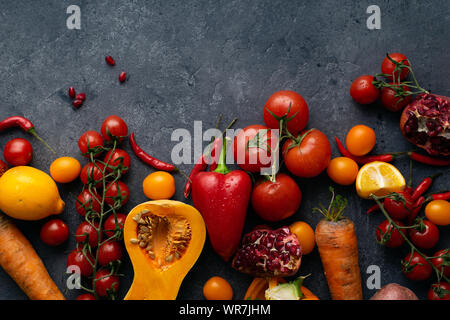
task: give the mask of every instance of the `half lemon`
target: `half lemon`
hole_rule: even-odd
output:
[[[390,193],[403,191],[406,184],[405,179],[398,169],[391,164],[379,161],[375,161],[364,165],[359,171],[356,180],[356,190],[358,195],[362,198],[369,199],[370,195],[373,194],[377,196],[384,196]]]

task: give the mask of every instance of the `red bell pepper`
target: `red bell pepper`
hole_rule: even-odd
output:
[[[194,205],[201,213],[205,221],[210,241],[213,248],[225,261],[228,261],[237,249],[241,238],[247,210],[250,198],[252,183],[251,179],[247,173],[241,170],[230,171],[225,165],[226,153],[226,141],[224,141],[218,165],[214,171],[208,172],[199,172],[193,177],[192,186],[192,197]]]

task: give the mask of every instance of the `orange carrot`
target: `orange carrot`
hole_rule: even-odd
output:
[[[334,196],[334,190],[330,188],[333,195],[330,206],[326,209],[323,207],[314,209],[324,214],[325,218],[320,221],[316,227],[315,233],[316,241],[319,252],[332,299],[335,300],[363,300],[362,291],[361,276],[358,261],[358,253],[357,240],[353,222],[348,219],[342,217],[343,212],[347,204],[347,200],[339,196]]]
[[[20,287],[31,300],[64,300],[65,298],[50,277],[43,263],[29,242],[17,227],[13,223],[10,219],[0,213],[0,265]]]

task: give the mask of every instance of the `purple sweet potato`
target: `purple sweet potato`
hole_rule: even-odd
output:
[[[369,300],[419,300],[417,296],[411,290],[396,283],[391,283],[384,286],[377,291]]]

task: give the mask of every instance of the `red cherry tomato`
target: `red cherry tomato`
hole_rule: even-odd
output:
[[[95,164],[91,162],[87,163],[82,169],[80,174],[80,178],[81,182],[85,185],[87,185],[91,183],[97,188],[101,187],[102,185],[104,166],[103,164],[97,161],[96,160]]]
[[[99,225],[98,226],[98,222],[93,222],[93,225],[86,221],[83,221],[78,227],[75,232],[75,236],[77,243],[83,243],[87,240],[91,248],[94,248],[98,246],[98,233],[96,229]]]
[[[104,142],[101,135],[97,132],[92,130],[84,132],[79,139],[78,144],[79,148],[81,152],[85,157],[89,157],[89,152],[93,152],[94,156],[98,156],[101,152],[101,148],[104,146]]]
[[[436,245],[439,240],[439,231],[435,224],[428,220],[424,220],[421,222],[419,227],[413,229],[409,229],[409,232],[408,232],[410,240],[418,247],[422,249],[431,249]]]
[[[391,218],[395,220],[403,220],[411,213],[411,209],[414,205],[413,201],[410,194],[405,192],[397,192],[392,198],[388,197],[383,200],[383,206]],[[394,198],[398,196],[398,199]]]
[[[392,80],[397,81],[398,79],[398,71],[394,72],[395,67],[395,64],[387,57],[385,57],[382,63],[381,68],[381,73],[386,74],[386,78],[392,81]],[[410,67],[410,64],[405,55],[404,55],[400,53],[392,53],[388,55],[391,59],[397,62],[401,62],[406,65]],[[406,67],[401,70],[400,76],[400,80],[404,80],[408,75],[409,71]],[[392,77],[393,73],[394,73],[394,78]]]
[[[450,249],[444,249],[436,252],[433,256],[433,257],[437,257],[432,259],[432,262],[435,266],[437,268],[443,273],[445,277],[450,278],[450,264],[449,266],[450,260]]]
[[[40,232],[40,237],[42,241],[46,244],[50,246],[57,246],[62,244],[68,239],[69,235],[69,229],[67,225],[63,221],[59,219],[52,219],[44,224]]]
[[[120,213],[116,213],[117,221],[117,226],[116,223],[116,219],[114,215],[115,214],[112,214],[105,220],[104,229],[105,234],[109,237],[111,237],[115,234],[116,226],[121,229],[123,230],[123,229],[127,215]]]
[[[111,172],[115,170],[121,165],[122,170],[121,171],[122,174],[125,174],[129,169],[131,163],[131,159],[129,155],[125,150],[119,149],[114,149],[116,150],[111,150],[106,154],[103,162],[108,163],[107,172]]]
[[[428,300],[450,300],[450,284],[446,282],[442,282],[439,284],[437,283],[433,284],[428,292],[427,296]]]
[[[350,88],[350,94],[355,102],[362,104],[370,104],[375,102],[379,98],[380,94],[380,90],[376,88],[372,83],[374,81],[374,77],[370,75],[363,75],[354,80]]]
[[[77,266],[80,270],[80,274],[85,277],[89,277],[93,272],[93,268],[91,264],[92,263],[93,264],[95,260],[91,254],[87,251],[84,254],[83,251],[79,248],[75,248],[69,255],[67,261],[67,266]]]
[[[314,129],[307,132],[300,144],[291,148],[294,143],[292,139],[287,140],[282,149],[283,158],[287,168],[293,174],[300,177],[307,178],[315,177],[316,176],[326,169],[331,159],[331,147],[328,138],[321,131]]]
[[[101,132],[103,137],[106,141],[111,141],[112,138],[117,139],[121,142],[128,134],[128,129],[127,125],[123,119],[116,115],[111,115],[106,118],[102,124],[101,128]]]
[[[109,183],[106,187],[105,198],[105,202],[111,206],[115,206],[117,210],[118,207],[119,208],[127,203],[129,199],[129,189],[127,185],[123,182],[121,181],[117,181],[114,183]],[[119,206],[118,204],[119,204],[120,196],[122,199]]]
[[[13,139],[6,143],[3,153],[5,161],[9,163],[12,166],[23,166],[28,165],[31,161],[33,157],[33,149],[31,143],[25,139],[21,138]]]
[[[119,242],[115,241],[109,241],[102,244],[99,249],[98,256],[98,261],[101,266],[105,266],[112,262],[119,260],[121,260],[123,256],[123,250],[122,246]]]
[[[295,135],[306,127],[309,117],[309,110],[306,102],[301,95],[293,91],[284,90],[276,92],[268,99],[265,105],[263,115],[264,121],[267,127],[274,129],[279,129],[279,121],[273,115],[277,117],[281,117],[287,114],[287,118],[293,117],[287,124],[287,129],[291,134]]]
[[[251,197],[251,201],[254,211],[263,219],[269,221],[279,221],[287,218],[293,215],[298,209],[300,205],[302,197],[301,191],[296,182],[289,176],[280,172],[276,177],[276,181],[272,182],[261,178],[254,186]]]
[[[252,125],[244,128],[237,134],[234,140],[234,158],[236,162],[242,170],[256,173],[260,172],[261,168],[271,167],[271,155],[270,150],[274,148],[276,141],[272,141],[272,133],[268,127],[261,125]]]
[[[409,95],[405,97],[397,96],[397,94],[395,90],[391,88],[385,87],[384,86],[381,90],[381,101],[384,107],[389,110],[395,112],[402,110],[403,110],[406,105],[408,105],[411,100],[411,96]],[[405,91],[409,91],[408,87],[404,86],[403,89]]]
[[[110,275],[110,271],[106,269],[100,269],[96,274],[95,281],[93,278],[93,286],[100,297],[106,297],[108,294],[108,292],[117,292],[119,288],[120,284],[120,280],[118,276],[114,275]]]
[[[433,269],[426,259],[424,258],[416,252],[414,252],[411,258],[411,252],[403,259],[402,264],[402,272],[408,279],[413,280],[420,281],[428,279],[432,275]]]
[[[95,190],[91,190],[91,192],[87,189],[85,189],[78,195],[77,200],[75,206],[77,211],[80,215],[84,217],[86,213],[87,210],[91,210],[91,211],[99,213],[101,210],[101,205],[100,203],[101,197]]]
[[[394,248],[399,247],[403,245],[405,241],[400,232],[391,224],[390,224],[389,220],[385,220],[380,223],[376,230],[376,237],[379,242],[383,242],[386,247]],[[404,224],[398,221],[395,221],[396,224],[400,226],[404,226]],[[404,229],[401,232],[405,235],[406,233]]]
[[[86,294],[82,294],[77,297],[76,300],[97,300],[94,295],[89,293],[84,293]]]

